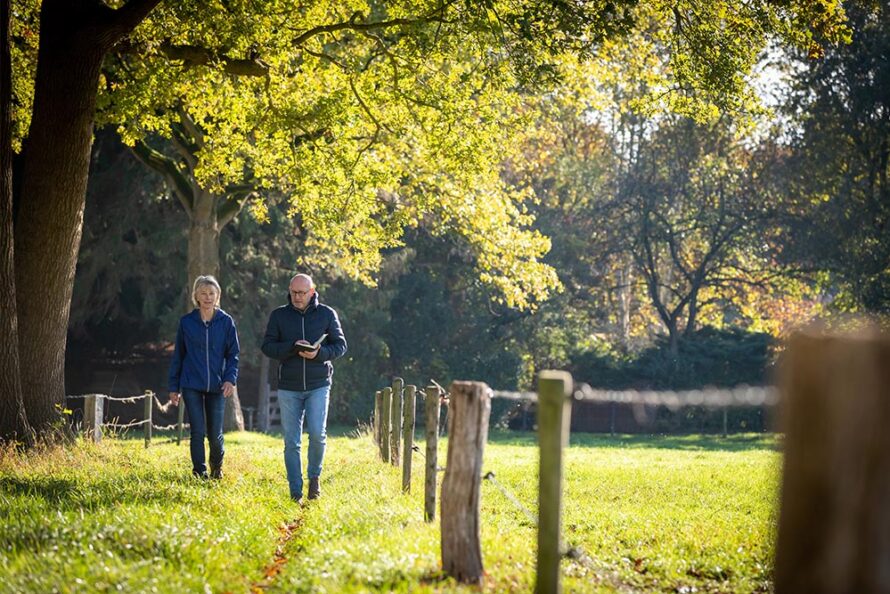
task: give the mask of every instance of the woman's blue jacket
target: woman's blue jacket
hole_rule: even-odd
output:
[[[236,327],[233,318],[221,309],[217,309],[209,322],[203,322],[198,308],[180,318],[175,346],[169,372],[168,388],[170,392],[180,392],[187,388],[207,392],[221,392],[223,383],[227,381],[235,385],[238,377],[238,366],[240,350]]]

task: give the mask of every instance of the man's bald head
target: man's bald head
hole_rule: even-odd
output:
[[[313,279],[309,275],[301,273],[298,273],[292,277],[290,281],[290,285],[293,285],[295,281],[299,280],[301,285],[309,286],[307,287],[311,288],[315,287]]]
[[[314,283],[311,277],[305,274],[295,274],[292,278],[289,284],[289,289],[290,299],[293,306],[300,310],[305,310],[309,304],[315,291]]]

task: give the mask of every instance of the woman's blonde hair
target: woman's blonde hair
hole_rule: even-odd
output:
[[[199,304],[196,297],[197,291],[204,286],[210,286],[214,287],[217,293],[217,298],[215,306],[219,307],[221,295],[221,288],[219,283],[215,277],[211,275],[203,275],[196,278],[193,285],[192,296],[193,305],[198,306]]]

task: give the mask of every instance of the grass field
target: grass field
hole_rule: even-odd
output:
[[[157,441],[147,451],[139,439],[107,439],[97,445],[83,442],[24,455],[8,450],[0,452],[0,592],[429,592],[479,592],[439,576],[439,528],[423,523],[423,460],[416,454],[412,494],[402,496],[400,470],[378,462],[369,436],[330,435],[321,499],[301,508],[288,500],[279,438],[250,433],[227,434],[226,476],[219,482],[191,478],[187,446]],[[770,590],[780,458],[775,438],[749,435],[724,439],[698,436],[605,438],[574,434],[566,463],[565,540],[583,552],[581,560],[562,562],[565,592],[761,592]],[[485,452],[484,470],[494,472],[497,485],[485,480],[482,492],[482,547],[486,573],[483,592],[530,592],[534,584],[536,530],[528,515],[500,491],[501,485],[534,515],[536,506],[537,452],[534,434],[493,433]]]

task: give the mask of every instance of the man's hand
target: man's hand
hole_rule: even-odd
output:
[[[299,351],[298,354],[302,357],[306,359],[314,359],[317,355],[319,351],[319,349],[318,348],[313,351]]]
[[[178,406],[180,401],[180,393],[176,392],[170,392],[169,395],[169,400],[172,404],[174,406]]]
[[[298,351],[297,354],[306,359],[314,359],[317,355],[319,349],[317,348],[313,351]],[[301,345],[311,346],[311,343],[305,340],[298,340],[294,344]]]
[[[222,384],[222,390],[223,396],[227,398],[232,396],[235,390],[235,386],[227,381]]]

